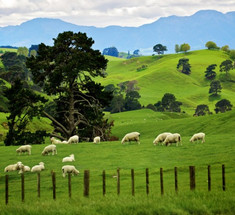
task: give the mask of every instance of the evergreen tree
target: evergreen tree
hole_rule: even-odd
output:
[[[217,96],[219,92],[220,93],[222,89],[222,88],[221,84],[219,80],[213,80],[210,85],[209,93],[213,95],[211,96]]]
[[[212,64],[208,66],[205,72],[205,77],[210,80],[211,80],[215,79],[216,75],[216,72],[214,70],[217,65],[216,64]]]

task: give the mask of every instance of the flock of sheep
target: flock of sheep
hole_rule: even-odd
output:
[[[39,164],[34,166],[30,169],[30,167],[25,165],[20,161],[15,164],[7,165],[9,166],[5,167],[4,172],[17,171],[19,171],[19,175],[20,174],[24,172],[36,172],[40,172],[45,169],[45,165],[44,162],[40,162]],[[160,143],[167,146],[171,145],[172,143],[176,143],[176,146],[178,146],[178,143],[181,143],[181,138],[180,134],[176,133],[165,132],[160,134],[154,139],[153,144],[156,145]],[[51,137],[51,145],[46,146],[43,150],[41,154],[44,155],[49,155],[50,153],[53,155],[57,154],[56,145],[54,144],[65,144],[78,143],[79,141],[79,136],[77,135],[73,135],[75,136],[70,137],[68,141],[64,141],[62,142],[59,140],[53,137]],[[123,145],[125,142],[136,141],[139,145],[140,143],[140,133],[138,132],[132,132],[127,134],[123,137],[123,138],[121,142]],[[72,165],[64,165],[62,168],[62,176],[65,177],[67,173],[71,173],[73,175],[78,175],[79,171]],[[200,141],[203,143],[205,142],[205,133],[200,132],[202,133],[197,133],[192,136],[189,142]],[[18,154],[27,153],[31,156],[31,150],[32,146],[30,145],[24,145],[19,147],[16,151]],[[62,162],[71,162],[75,161],[75,159],[74,154],[69,155],[69,156],[62,159]],[[94,138],[93,142],[96,144],[96,143],[100,143],[100,137],[98,136]]]

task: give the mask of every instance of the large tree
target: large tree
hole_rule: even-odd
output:
[[[180,59],[179,60],[177,66],[177,70],[185,74],[189,75],[191,72],[191,65],[189,63],[189,59],[187,58],[182,58]]]
[[[56,102],[57,111],[53,116],[45,112],[44,111],[45,116],[52,120],[55,130],[53,135],[63,139],[78,133],[80,128],[84,129],[84,127],[96,129],[98,125],[97,121],[103,121],[102,107],[111,99],[110,94],[104,94],[103,87],[95,83],[91,78],[99,76],[105,77],[105,70],[107,65],[107,61],[101,53],[97,50],[91,49],[94,42],[92,38],[88,38],[85,33],[75,33],[68,31],[69,32],[60,33],[57,38],[54,39],[54,46],[48,46],[42,43],[39,46],[36,57],[32,56],[27,60],[27,66],[31,69],[34,81],[41,86],[47,94],[56,96],[55,104]],[[105,131],[99,135],[103,136]],[[103,97],[103,101],[99,99]]]
[[[220,72],[226,72],[226,76],[228,76],[228,72],[232,69],[233,69],[233,62],[230,60],[227,60],[223,61],[220,65]]]
[[[153,47],[153,51],[158,53],[159,54],[164,54],[164,51],[167,51],[167,47],[162,45],[163,44],[157,44]]]
[[[223,113],[227,111],[230,111],[231,110],[233,106],[230,102],[230,101],[226,99],[223,99],[219,101],[215,104],[215,112],[218,113],[220,112]]]
[[[185,43],[183,44],[181,44],[180,49],[180,51],[182,51],[186,53],[189,49],[190,51],[190,47],[191,48],[189,44]]]
[[[220,93],[222,89],[222,88],[221,84],[219,80],[213,80],[210,85],[209,94],[211,94],[213,96],[217,96],[219,92]]]
[[[217,65],[216,64],[212,64],[208,66],[205,72],[205,77],[210,80],[211,80],[215,79],[216,75],[216,72],[213,70],[215,69]]]

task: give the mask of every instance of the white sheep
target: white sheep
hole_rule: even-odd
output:
[[[31,172],[40,172],[45,169],[44,163],[42,162],[40,162],[39,165],[36,165],[32,167]]]
[[[51,137],[50,140],[51,140],[51,144],[61,144],[62,142],[54,137]]]
[[[181,142],[181,138],[180,134],[176,133],[172,134],[171,134],[167,136],[164,142],[164,143],[167,147],[169,144],[176,143],[176,146],[178,146],[178,143]],[[182,146],[182,143],[181,144]]]
[[[197,133],[192,136],[190,140],[190,142],[192,142],[196,141],[201,140],[201,143],[204,143],[205,141],[205,133],[199,132],[201,133]]]
[[[20,168],[19,174],[26,172],[30,172],[30,167],[28,166],[24,166],[26,165],[22,164],[21,163]]]
[[[67,144],[78,143],[79,141],[79,136],[77,135],[73,135],[75,136],[71,136],[67,142],[69,143]]]
[[[165,132],[160,134],[155,138],[155,140],[153,142],[154,145],[156,145],[160,142],[163,143],[167,136],[171,134],[170,132]]]
[[[48,155],[51,151],[52,155],[57,154],[56,145],[52,144],[50,145],[45,147],[43,151],[42,150],[42,155]]]
[[[31,155],[31,150],[32,146],[30,145],[22,145],[24,146],[20,146],[20,147],[16,149],[16,152],[19,154],[26,152],[28,152],[29,155]]]
[[[70,162],[75,161],[75,159],[74,154],[70,154],[72,155],[69,155],[69,157],[64,157],[62,160],[62,162]]]
[[[73,176],[74,174],[77,175],[79,174],[79,171],[74,167],[76,166],[70,165],[66,165],[62,167],[62,173],[64,174],[62,174],[64,178],[66,175],[66,173],[72,173]]]
[[[139,145],[140,143],[140,138],[139,140],[140,134],[139,132],[132,132],[127,134],[126,134],[123,138],[121,142],[123,144],[126,142],[134,141],[138,142]]]
[[[20,170],[20,165],[23,163],[20,161],[15,164],[7,165],[9,166],[5,167],[4,172],[8,172],[13,171]]]
[[[64,141],[66,140],[62,141],[62,144],[68,144],[68,141]]]
[[[93,143],[98,144],[96,143],[100,143],[100,138],[101,137],[97,136],[95,138],[94,136]]]

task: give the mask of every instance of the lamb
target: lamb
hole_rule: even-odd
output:
[[[101,137],[97,136],[93,139],[93,143],[96,143],[94,144],[100,143],[100,138]]]
[[[32,146],[30,145],[24,145],[22,146],[21,146],[17,149],[16,150],[17,153],[20,154],[26,152],[28,152],[29,155],[31,155],[31,150]]]
[[[70,154],[72,155],[69,155],[69,157],[64,157],[62,160],[62,162],[70,162],[75,161],[75,159],[74,154]]]
[[[30,167],[28,166],[26,166],[23,164],[20,165],[20,170],[18,174],[20,174],[26,172],[30,172]]]
[[[154,145],[156,145],[160,142],[163,143],[167,136],[171,134],[172,133],[166,132],[159,134],[155,139],[153,142]]]
[[[13,171],[20,170],[20,165],[23,163],[20,161],[15,164],[7,165],[9,166],[5,167],[4,172],[8,172]]]
[[[69,143],[67,144],[70,144],[75,143],[75,144],[79,142],[79,136],[77,135],[73,135],[75,136],[71,136],[67,142]]]
[[[196,141],[201,140],[201,143],[204,143],[205,141],[205,133],[199,132],[201,133],[197,133],[192,136],[190,140],[190,142],[192,142]]]
[[[134,141],[138,142],[139,145],[140,143],[140,139],[139,141],[140,133],[138,132],[133,132],[126,134],[123,138],[121,142],[123,144],[126,142]]]
[[[36,165],[32,167],[31,172],[40,172],[45,169],[44,163],[42,162],[40,162],[39,165]]]
[[[52,155],[57,154],[56,145],[52,144],[50,145],[45,147],[43,151],[42,150],[42,155],[48,155],[51,151]]]
[[[62,174],[64,178],[66,175],[66,173],[72,173],[73,176],[74,174],[77,175],[80,173],[75,167],[76,166],[70,165],[66,165],[62,167],[62,173],[64,174]]]
[[[61,144],[62,142],[54,137],[51,137],[50,140],[51,140],[51,144]]]
[[[164,142],[164,143],[167,147],[169,144],[176,143],[176,146],[178,146],[178,142],[181,142],[181,138],[180,134],[176,133],[172,134],[171,134],[167,136]]]

